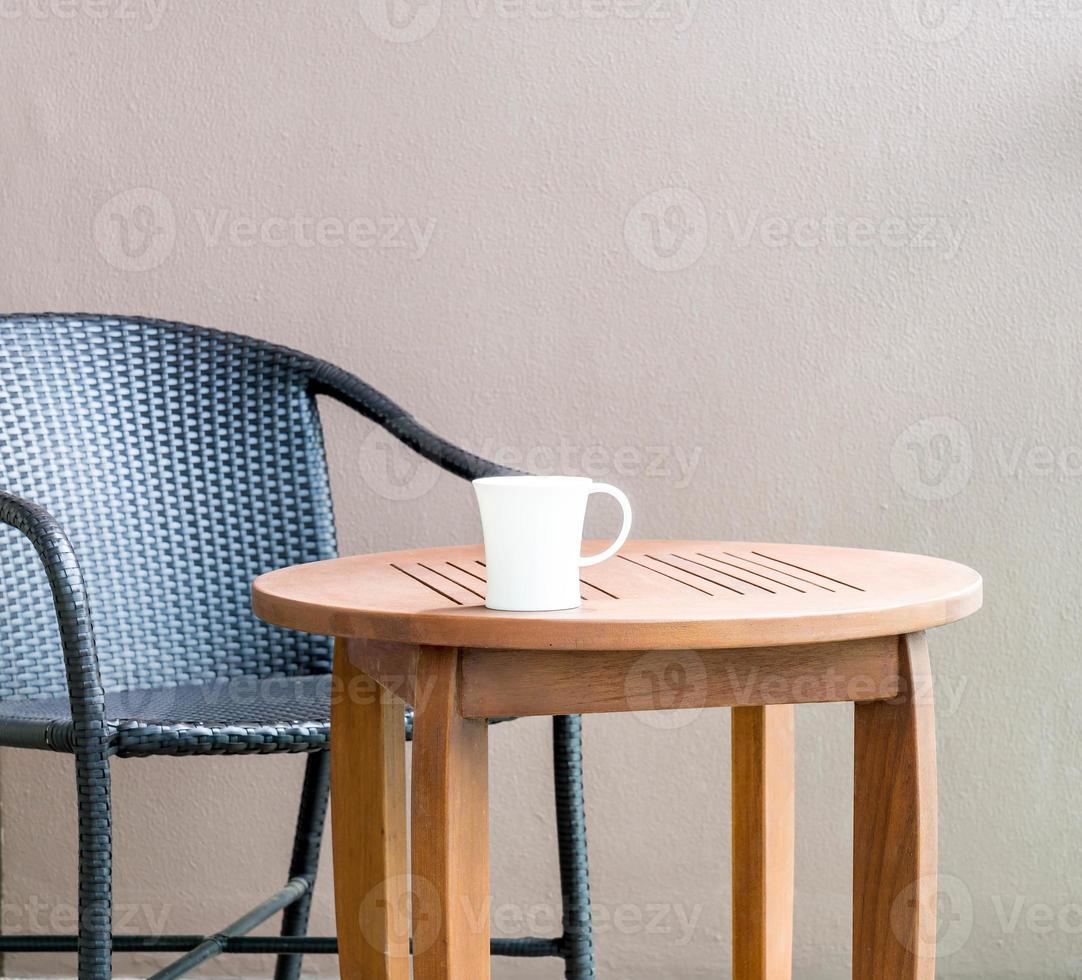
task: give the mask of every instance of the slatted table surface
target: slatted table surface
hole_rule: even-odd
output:
[[[481,546],[421,549],[342,558],[268,572],[253,583],[253,607],[259,617],[282,626],[328,635],[475,648],[601,650],[755,647],[913,633],[953,622],[976,611],[981,603],[981,577],[969,567],[937,558],[881,551],[775,543],[708,541],[630,541],[615,558],[582,571],[580,608],[554,612],[504,612],[484,608],[486,566]],[[587,542],[583,553],[599,550],[603,544]]]

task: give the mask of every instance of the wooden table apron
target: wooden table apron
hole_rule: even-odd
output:
[[[933,980],[935,959],[936,771],[931,674],[924,631],[970,615],[981,603],[981,577],[962,565],[923,556],[781,544],[649,541],[629,543],[616,559],[586,570],[581,609],[554,613],[505,613],[483,609],[484,558],[477,548],[430,549],[339,559],[267,573],[252,588],[256,614],[279,625],[336,636],[332,706],[332,826],[341,974],[359,980],[409,980],[411,934],[415,980],[484,980],[489,977],[487,717],[727,707],[732,711],[733,975],[737,980],[778,980],[791,977],[794,826],[793,704],[817,702],[855,702],[853,977],[857,980]],[[404,708],[414,705],[412,784],[412,877],[407,876]]]

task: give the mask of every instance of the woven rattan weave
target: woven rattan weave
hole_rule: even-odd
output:
[[[155,978],[179,976],[218,952],[244,948],[243,932],[283,909],[282,945],[259,948],[280,953],[276,977],[297,978],[303,951],[333,949],[328,940],[304,939],[326,805],[330,640],[265,625],[249,611],[250,582],[262,571],[335,555],[335,529],[316,395],[327,395],[362,413],[428,460],[464,479],[502,472],[500,468],[445,441],[357,377],[308,355],[244,336],[146,318],[43,314],[0,316],[0,528],[0,609],[0,744],[73,753],[79,792],[79,937],[0,937],[0,951],[77,948],[80,979],[111,976],[111,815],[109,759],[122,756],[311,752],[286,888],[232,925],[203,937],[116,937],[116,947],[191,950]],[[556,802],[566,926],[562,939],[494,942],[496,954],[564,957],[567,977],[594,976],[581,781],[581,730],[577,717],[554,719]]]

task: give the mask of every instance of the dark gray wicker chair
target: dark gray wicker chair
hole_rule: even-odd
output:
[[[44,314],[0,316],[0,526],[15,529],[0,536],[0,744],[73,754],[78,795],[79,911],[78,936],[0,936],[0,951],[77,951],[79,978],[108,978],[113,950],[186,952],[155,978],[178,977],[220,952],[276,952],[278,980],[298,977],[304,952],[335,953],[336,939],[306,936],[328,792],[330,640],[266,626],[249,612],[249,584],[257,574],[276,567],[332,557],[337,546],[316,395],[327,395],[359,411],[425,458],[464,479],[502,471],[438,437],[383,395],[341,369],[295,351],[239,335],[144,318]],[[286,887],[236,922],[207,935],[112,936],[110,758],[270,753],[309,752]],[[563,957],[566,978],[594,977],[582,788],[580,721],[577,717],[554,718],[555,790],[564,922],[563,937],[496,940],[493,954]],[[282,910],[280,937],[247,937],[248,931]]]

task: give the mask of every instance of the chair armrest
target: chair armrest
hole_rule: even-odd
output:
[[[42,507],[0,490],[0,522],[20,530],[32,543],[45,570],[51,590],[61,638],[73,720],[77,736],[81,734],[92,740],[104,736],[104,697],[88,600],[83,576],[71,543],[57,521]]]
[[[519,474],[518,470],[502,466],[462,449],[423,426],[410,414],[392,400],[351,373],[326,362],[318,362],[313,373],[313,391],[317,394],[324,394],[352,408],[379,425],[418,454],[457,476],[470,480],[486,476]]]

